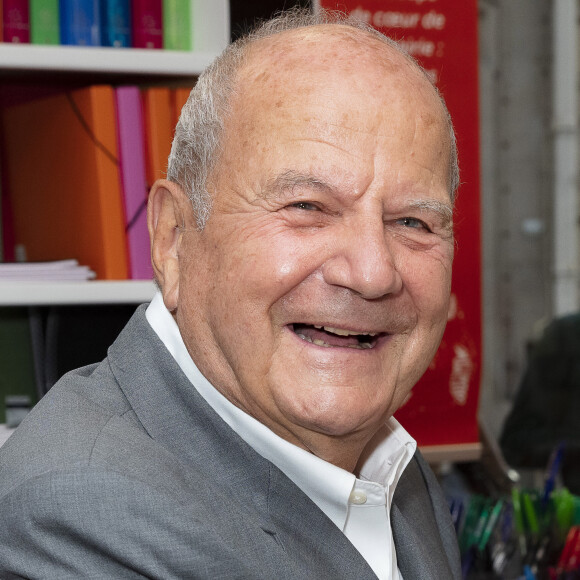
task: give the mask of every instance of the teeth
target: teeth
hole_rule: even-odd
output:
[[[330,348],[333,346],[319,339],[312,339],[300,333],[296,333],[298,337],[299,337],[309,343],[324,347]],[[364,343],[360,343],[352,345],[347,345],[346,348],[357,349],[361,349],[361,350],[374,348],[372,344],[367,342],[362,342]]]
[[[318,329],[322,329],[328,332],[341,336],[355,336],[362,335],[375,336],[379,333],[364,333],[356,332],[338,328],[325,326],[314,325],[314,327]]]

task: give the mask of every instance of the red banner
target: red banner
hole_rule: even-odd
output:
[[[477,410],[479,395],[481,360],[481,283],[479,149],[477,28],[477,0],[319,0],[323,8],[338,9],[354,15],[398,41],[430,74],[446,101],[456,130],[461,172],[461,183],[455,214],[456,248],[450,319],[440,348],[428,371],[416,386],[408,403],[397,412],[397,418],[422,446],[477,442],[478,438]]]

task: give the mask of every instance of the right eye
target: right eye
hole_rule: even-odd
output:
[[[307,211],[317,211],[319,208],[315,205],[311,203],[308,202],[304,202],[300,201],[302,202],[297,202],[289,205],[288,207],[290,207]]]

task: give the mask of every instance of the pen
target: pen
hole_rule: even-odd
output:
[[[519,490],[514,487],[511,492],[512,498],[512,502],[514,513],[515,526],[518,538],[520,553],[523,559],[526,556],[527,552],[526,538],[525,538],[523,522],[523,517]]]
[[[488,519],[485,526],[478,543],[478,549],[480,552],[484,550],[495,527],[499,518],[503,505],[503,500],[499,499],[494,506]]]
[[[574,526],[569,530],[564,547],[559,558],[556,570],[557,576],[558,579],[565,578],[565,573],[569,570],[574,552],[574,549],[580,538],[580,527]]]
[[[562,440],[554,449],[551,455],[546,471],[544,489],[542,499],[542,509],[547,506],[550,496],[554,488],[556,478],[559,471],[564,451],[565,444]]]
[[[565,487],[551,494],[555,507],[555,518],[559,534],[559,538],[562,542],[565,536],[574,523],[574,518],[575,506],[574,497]]]
[[[529,493],[523,492],[521,495],[523,506],[524,511],[530,532],[531,532],[533,538],[536,539],[539,533],[539,526],[536,511]]]
[[[459,531],[461,520],[461,515],[462,517],[464,507],[462,499],[454,499],[451,503],[450,509],[451,513],[452,520],[456,533]]]

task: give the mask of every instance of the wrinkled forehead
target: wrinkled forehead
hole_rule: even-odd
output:
[[[255,84],[256,88],[262,83],[264,88],[284,90],[296,85],[318,84],[337,74],[345,83],[365,85],[366,90],[392,85],[414,89],[427,97],[438,99],[434,88],[417,64],[386,39],[381,39],[369,31],[338,24],[325,24],[317,26],[287,31],[254,42],[249,48],[245,62],[238,77],[240,84],[250,87]]]
[[[261,115],[272,108],[306,114],[308,106],[323,101],[327,107],[341,107],[345,102],[352,103],[357,102],[364,111],[394,109],[400,114],[406,111],[421,110],[443,125],[447,125],[446,113],[436,91],[421,69],[410,59],[388,41],[376,37],[373,33],[347,26],[328,24],[284,32],[254,42],[250,47],[236,78],[236,89],[231,103],[234,115],[259,111]]]
[[[347,152],[350,157],[371,160],[374,156],[391,158],[394,165],[404,151],[409,151],[418,162],[439,167],[449,161],[451,148],[446,112],[435,89],[419,67],[394,47],[367,32],[343,26],[323,25],[323,31],[312,28],[290,31],[255,42],[237,75],[225,129],[219,163],[216,168],[223,178],[230,173],[219,171],[236,164],[242,164],[246,176],[259,174],[275,162],[271,158],[282,159],[289,165],[304,155],[303,145],[318,142]],[[332,163],[318,149],[316,155],[311,151],[311,162]]]

